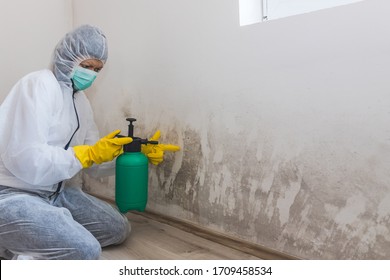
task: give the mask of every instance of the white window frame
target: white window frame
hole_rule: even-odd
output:
[[[243,26],[269,20],[273,20],[290,16],[302,14],[343,5],[346,5],[364,1],[365,0],[239,0],[240,18],[240,25]]]

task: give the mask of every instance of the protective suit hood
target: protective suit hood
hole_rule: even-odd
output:
[[[97,59],[105,63],[108,55],[107,48],[107,40],[104,34],[99,28],[89,25],[82,25],[71,32],[67,33],[63,39],[58,43],[55,49],[52,65],[52,69],[55,76],[61,85],[67,88],[72,88],[71,76],[75,67],[85,60],[90,59]]]

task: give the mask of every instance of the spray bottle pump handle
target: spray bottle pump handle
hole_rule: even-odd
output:
[[[136,120],[135,118],[126,118],[127,121],[129,121],[129,125],[128,126],[129,128],[127,137],[130,137],[134,140],[131,143],[124,145],[124,151],[127,152],[140,152],[141,150],[141,145],[144,144],[158,144],[158,141],[153,140],[143,139],[139,137],[135,137],[134,134],[134,127],[133,122],[137,121]],[[120,135],[115,136],[118,137],[125,137],[127,136]]]
[[[134,137],[134,127],[133,122],[137,121],[136,120],[135,118],[126,118],[127,122],[128,120],[129,122],[128,128],[129,127],[128,133],[128,137],[132,137],[133,139],[137,141],[137,140],[141,142],[141,144],[158,144],[158,141],[152,141],[154,140],[149,141],[148,139],[141,139],[137,137]]]
[[[135,118],[126,118],[127,121],[129,121],[128,130],[128,136],[133,138],[134,136],[134,127],[133,122],[137,121],[136,120]]]

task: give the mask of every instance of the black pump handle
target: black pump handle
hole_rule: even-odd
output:
[[[125,119],[131,123],[137,120],[134,118],[127,118]]]
[[[128,136],[133,138],[134,134],[134,127],[133,122],[137,121],[136,120],[135,118],[126,118],[127,121],[129,121],[128,130]]]
[[[144,139],[137,137],[134,136],[134,127],[133,122],[137,121],[136,120],[135,118],[126,118],[127,121],[129,121],[128,130],[128,137],[130,137],[134,140],[131,143],[124,145],[124,152],[140,152],[141,150],[141,144],[158,144],[158,141],[149,141],[148,139]],[[124,137],[126,136],[120,135],[115,136],[118,137]]]

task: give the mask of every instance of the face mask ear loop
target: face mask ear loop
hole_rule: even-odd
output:
[[[75,62],[73,67],[70,73],[70,80],[72,84],[73,94],[73,95],[77,92],[79,91],[75,88],[75,86],[73,78],[75,71],[76,73],[77,66],[79,66],[79,63],[77,62]],[[81,64],[81,61],[80,62]]]

